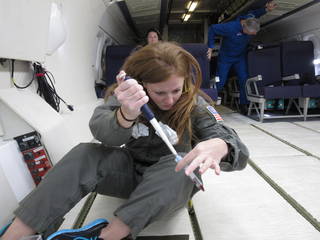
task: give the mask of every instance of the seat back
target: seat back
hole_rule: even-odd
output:
[[[113,46],[108,46],[106,50],[106,55],[105,59],[106,63],[106,69],[104,72],[103,79],[108,87],[115,82],[115,78],[124,62],[126,58],[130,55],[134,48],[134,46],[124,45],[115,45]],[[193,55],[193,56],[198,62],[200,66],[202,74],[202,83],[201,87],[206,88],[210,88],[210,79],[209,62],[207,58],[207,46],[204,44],[182,44],[181,46],[186,50]]]
[[[210,88],[210,70],[209,61],[207,57],[207,52],[208,48],[206,44],[190,43],[188,44],[181,44],[181,48],[182,47],[187,51],[192,54],[192,55],[198,62],[200,66],[202,74],[202,83],[201,88]]]
[[[116,75],[119,73],[120,69],[124,62],[126,58],[130,55],[134,48],[134,46],[130,45],[115,45],[113,46],[108,46],[106,50],[105,60],[105,64],[106,68],[103,74],[102,80],[105,82],[107,87],[111,85],[116,82]]]
[[[289,41],[281,43],[281,61],[282,75],[283,77],[288,76],[295,74],[299,74],[302,80],[290,81],[291,85],[294,81],[294,84],[301,83],[299,84],[310,83],[314,83],[315,79],[315,70],[313,62],[314,58],[314,47],[312,41]]]
[[[134,49],[134,46],[122,45],[117,45],[113,46],[108,46],[106,50],[105,62],[106,68],[103,75],[103,81],[105,81],[107,87],[113,84],[116,80],[116,76],[118,73],[126,58],[131,54]],[[202,75],[202,83],[201,88],[210,88],[210,79],[209,62],[207,58],[207,45],[203,44],[182,44],[181,46],[186,50],[193,55],[193,56],[198,62],[200,66]],[[218,98],[215,93],[213,99]],[[212,95],[210,92],[210,96]]]
[[[281,75],[280,52],[280,46],[272,46],[274,47],[269,47],[248,52],[248,78],[254,77],[258,75],[262,75],[262,81],[259,81],[257,84],[259,90],[263,95],[263,87],[273,85],[280,85],[281,81]]]

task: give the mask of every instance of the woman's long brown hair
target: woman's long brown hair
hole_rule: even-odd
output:
[[[194,108],[197,94],[198,94],[202,79],[200,67],[198,63],[192,55],[176,44],[168,42],[159,42],[159,43],[148,45],[142,48],[127,58],[122,68],[127,74],[141,83],[156,83],[165,81],[173,74],[184,77],[184,82],[182,94],[174,107],[166,112],[167,120],[167,124],[175,130],[180,140],[181,140],[184,132],[187,128],[190,137],[192,136],[191,121],[190,115]]]

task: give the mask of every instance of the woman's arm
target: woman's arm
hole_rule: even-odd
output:
[[[97,107],[94,112],[90,120],[89,125],[92,133],[95,138],[104,144],[108,146],[119,146],[127,142],[131,136],[132,132],[132,127],[125,127],[120,124],[117,116],[119,110],[120,104],[114,96],[110,96],[105,104]]]
[[[200,166],[200,173],[204,173],[209,168],[213,168],[218,175],[220,172],[220,167],[224,171],[228,171],[241,170],[246,166],[249,155],[248,149],[240,139],[234,130],[216,121],[212,113],[204,106],[197,111],[193,126],[194,132],[198,139],[196,146],[178,163],[176,170],[178,171],[188,164],[190,164],[185,173],[188,174]]]
[[[143,104],[147,103],[149,99],[144,91],[142,86],[135,80],[131,79],[124,81],[126,73],[122,70],[117,77],[118,86],[114,91],[114,95],[109,97],[105,104],[96,108],[89,124],[94,137],[106,145],[117,146],[127,143],[132,133],[132,127],[140,114],[140,109]]]

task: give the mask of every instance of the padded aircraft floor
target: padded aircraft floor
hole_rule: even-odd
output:
[[[271,240],[316,240],[320,239],[320,209],[319,205],[320,193],[320,118],[311,118],[307,121],[290,119],[267,120],[262,123],[241,115],[226,107],[218,106],[217,109],[224,119],[225,124],[235,129],[240,137],[246,144],[250,151],[250,160],[248,166],[243,171],[233,172],[224,172],[219,176],[210,173],[204,174],[204,183],[206,191],[196,194],[192,201],[193,205],[192,211],[183,210],[163,221],[157,222],[149,226],[138,239],[145,240],[195,239],[200,240]],[[108,218],[112,217],[112,210],[121,203],[121,200],[98,195],[88,197],[82,201],[66,215],[66,219],[61,228],[77,227],[96,218],[103,217]],[[83,209],[79,216],[79,210]]]

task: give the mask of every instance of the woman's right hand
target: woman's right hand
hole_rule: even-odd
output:
[[[207,52],[207,56],[209,60],[211,59],[212,55],[212,48],[208,48]]]
[[[134,79],[129,79],[125,81],[125,78],[126,74],[124,71],[120,71],[116,78],[118,85],[118,86],[114,91],[116,97],[119,102],[120,102],[121,106],[121,110],[124,116],[128,119],[135,119],[139,116],[141,112],[140,109],[143,105],[149,101],[149,99],[144,90],[142,85],[141,85]]]

